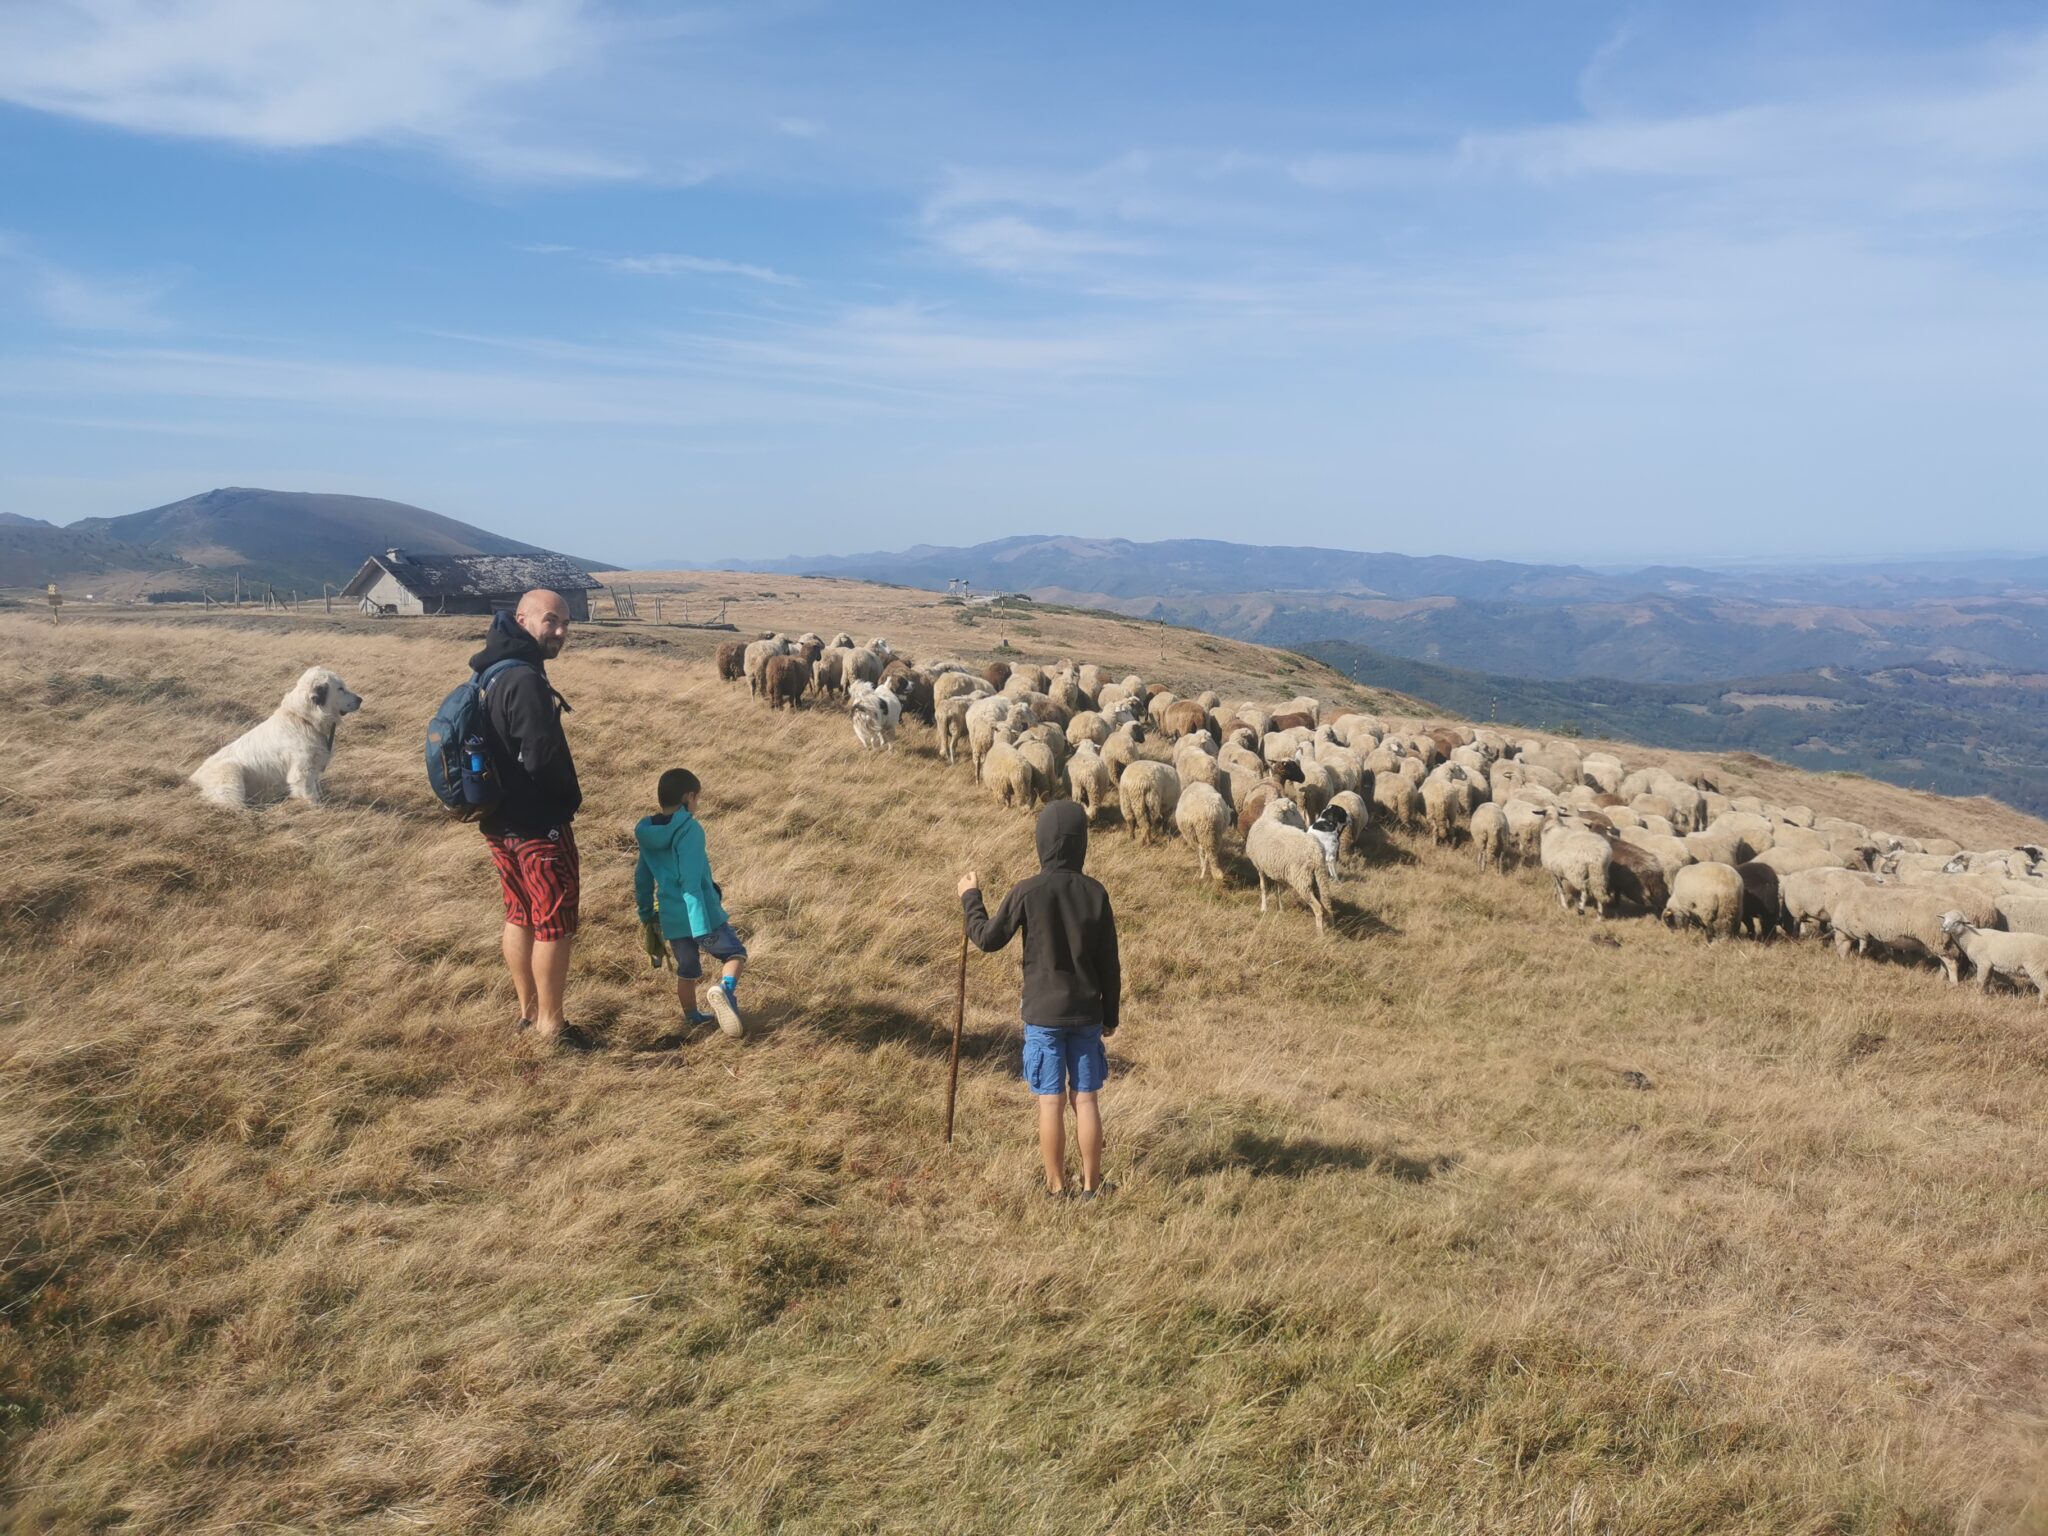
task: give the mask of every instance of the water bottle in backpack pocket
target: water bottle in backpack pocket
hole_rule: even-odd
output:
[[[429,725],[425,756],[429,785],[445,809],[464,820],[474,819],[489,812],[502,796],[502,783],[491,761],[486,728],[485,697],[491,682],[506,668],[532,664],[518,659],[502,660],[458,685],[446,696]]]

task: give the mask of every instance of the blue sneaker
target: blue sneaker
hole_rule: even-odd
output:
[[[718,1022],[713,1014],[693,1008],[686,1012],[684,1019],[686,1026],[693,1028],[700,1028]]]

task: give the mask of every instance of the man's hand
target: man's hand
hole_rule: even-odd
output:
[[[962,876],[957,886],[957,894],[963,897],[970,892],[978,889],[978,874],[971,870]]]

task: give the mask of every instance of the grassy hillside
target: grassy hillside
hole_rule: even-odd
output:
[[[525,555],[548,552],[427,509],[368,496],[330,496],[316,492],[271,492],[246,485],[229,486],[117,518],[85,518],[59,531],[64,549],[130,551],[108,569],[134,569],[135,577],[114,590],[202,590],[218,596],[236,588],[236,570],[247,584],[273,584],[283,593],[295,588],[318,597],[323,582],[341,585],[370,557],[394,545],[420,555]],[[45,536],[41,541],[19,541],[23,547],[8,564],[6,541],[0,541],[0,580],[38,585],[93,568],[74,557],[60,569],[35,566],[37,552],[55,558],[58,544]]]
[[[1460,717],[1515,723],[1534,730],[1615,738],[1710,753],[1755,752],[1824,772],[1853,772],[1957,795],[1990,795],[2036,816],[2048,813],[2048,673],[2021,674],[1934,662],[1864,673],[1832,669],[1686,685],[1633,683],[1607,678],[1544,680],[1438,666],[1331,641],[1303,648],[1346,675],[1425,698]]]
[[[868,758],[835,713],[771,714],[710,676],[715,632],[586,625],[555,669],[584,775],[585,930],[571,1002],[605,1049],[564,1059],[520,1048],[496,954],[497,895],[476,833],[443,822],[419,782],[422,724],[473,643],[466,623],[160,615],[60,627],[0,614],[0,683],[11,703],[0,828],[0,1252],[0,1525],[23,1530],[1760,1532],[2039,1531],[2046,1511],[2048,1050],[2034,1006],[1793,944],[1705,946],[1643,922],[1575,923],[1530,876],[1481,876],[1468,859],[1396,837],[1346,889],[1337,933],[1320,943],[1299,908],[1259,914],[1253,891],[1198,887],[1186,852],[1099,834],[1089,862],[1116,896],[1130,987],[1107,1100],[1112,1197],[1089,1207],[1043,1201],[1016,1058],[1015,957],[973,960],[957,1145],[937,1135],[964,865],[998,890],[1030,869],[1030,827],[932,756],[924,732]],[[1065,614],[967,628],[927,597],[841,583],[675,576],[669,592],[746,594],[742,623],[891,635],[916,653],[1078,655],[1174,682],[1332,692],[1343,684],[1300,660],[1168,629]],[[631,825],[672,763],[702,774],[713,855],[754,963],[758,1037],[665,1050],[674,994],[641,956],[630,912]],[[341,729],[328,804],[237,815],[200,806],[181,777],[316,661],[334,665],[368,701]],[[1729,784],[1977,843],[2048,834],[2002,807],[1728,761]]]

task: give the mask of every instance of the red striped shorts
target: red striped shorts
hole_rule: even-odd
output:
[[[577,932],[580,890],[580,864],[572,829],[566,824],[548,836],[534,837],[486,833],[485,838],[500,879],[507,924],[532,931],[535,941],[554,942]]]

